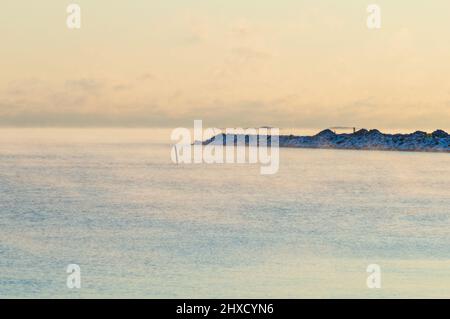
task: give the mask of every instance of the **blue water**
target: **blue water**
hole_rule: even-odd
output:
[[[259,165],[174,165],[170,159],[170,131],[127,129],[2,129],[0,136],[0,297],[61,298],[120,297],[165,298],[274,297],[278,298],[365,297],[450,297],[450,158],[449,154],[336,150],[281,149],[279,173],[272,175],[259,175]],[[69,289],[66,285],[66,266],[73,263],[81,266],[81,289]],[[367,265],[376,263],[381,267],[382,288],[367,289]]]

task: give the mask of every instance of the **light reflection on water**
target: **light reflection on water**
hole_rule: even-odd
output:
[[[0,297],[11,297],[264,297],[450,297],[450,157],[446,154],[364,151],[282,149],[278,175],[259,175],[259,165],[173,165],[170,160],[170,131],[135,129],[1,129],[0,141]],[[373,262],[382,267],[382,290],[369,290],[366,286],[366,266]],[[80,264],[82,271],[82,288],[78,290],[67,289],[65,267],[71,263]]]

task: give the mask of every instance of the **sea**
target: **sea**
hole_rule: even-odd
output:
[[[280,149],[279,171],[272,175],[261,175],[259,164],[176,164],[171,160],[170,129],[113,128],[1,128],[0,133],[0,297],[5,298],[450,298],[450,157],[448,153],[302,149]],[[77,265],[77,286],[71,285],[74,274],[70,265]]]

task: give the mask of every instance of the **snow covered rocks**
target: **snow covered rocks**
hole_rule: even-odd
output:
[[[283,135],[279,135],[279,147],[313,148],[351,149],[374,150],[386,150],[409,151],[440,152],[450,152],[450,135],[442,130],[437,130],[432,133],[418,131],[408,134],[385,134],[375,129],[370,130],[362,129],[353,133],[343,134],[336,134],[328,128],[313,136],[305,136]]]

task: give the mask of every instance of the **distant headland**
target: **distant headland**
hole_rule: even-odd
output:
[[[279,135],[279,147],[304,148],[348,149],[359,150],[382,150],[405,151],[440,152],[450,152],[450,137],[448,133],[442,130],[437,130],[431,133],[420,131],[408,134],[385,134],[376,129],[362,129],[349,133],[338,134],[329,129],[326,129],[315,135],[311,136]],[[234,134],[220,134],[202,142],[203,145],[214,144],[221,144],[225,145],[234,144],[243,144],[248,145],[251,140],[250,135]],[[269,135],[268,139],[270,143],[271,138]]]

